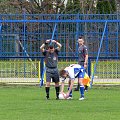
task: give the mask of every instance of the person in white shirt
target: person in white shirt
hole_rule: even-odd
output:
[[[79,100],[84,100],[84,86],[82,82],[84,78],[85,72],[85,71],[84,67],[78,64],[71,64],[70,66],[65,68],[65,69],[60,70],[60,76],[62,77],[61,90],[61,94],[64,90],[64,82],[67,77],[69,77],[69,81],[70,85],[69,84],[68,92],[66,94],[66,99],[70,97],[72,97],[72,90],[74,83],[76,77],[78,77],[78,79],[80,86],[79,90],[80,92],[80,96]]]

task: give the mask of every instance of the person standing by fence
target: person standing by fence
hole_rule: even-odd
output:
[[[80,36],[78,39],[78,45],[79,43],[78,52],[78,64],[83,66],[85,69],[86,70],[87,69],[88,61],[88,51],[87,47],[84,43],[84,38]],[[75,91],[79,91],[79,86],[80,86],[78,81],[78,84],[76,88],[75,87]],[[87,85],[83,85],[85,86],[85,91],[88,90],[88,86]]]
[[[55,84],[56,95],[56,99],[59,99],[59,72],[57,67],[58,61],[58,53],[60,50],[62,46],[60,43],[54,40],[46,40],[46,41],[45,43],[41,45],[40,49],[45,57],[46,74],[46,85],[45,89],[46,93],[46,99],[49,99],[49,94],[50,88],[51,78],[52,80]],[[57,48],[54,48],[54,46],[50,44],[51,42],[57,45]],[[45,46],[48,45],[48,49],[46,51]]]

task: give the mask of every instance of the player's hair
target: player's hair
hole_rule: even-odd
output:
[[[53,45],[49,45],[48,47],[49,49],[53,49],[55,47]]]
[[[82,39],[85,45],[85,40],[83,36],[79,36],[78,40],[79,39]]]
[[[59,73],[61,77],[66,73],[66,72],[63,68],[62,71],[61,69]]]
[[[78,40],[79,39],[83,39],[84,41],[84,37],[83,36],[79,36]]]

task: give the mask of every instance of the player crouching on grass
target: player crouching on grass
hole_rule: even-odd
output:
[[[68,78],[69,76],[69,82],[70,84],[68,88],[68,92],[66,94],[66,99],[70,99],[72,96],[72,90],[74,83],[76,77],[78,77],[78,79],[80,86],[79,90],[80,92],[80,96],[79,100],[84,100],[84,86],[82,81],[84,80],[85,71],[84,67],[78,64],[74,64],[70,65],[70,66],[65,68],[65,69],[60,70],[60,75],[63,79],[61,85],[61,93],[63,93],[64,89],[64,82],[67,76]]]
[[[49,99],[50,84],[51,80],[52,78],[52,80],[55,84],[56,95],[56,99],[59,99],[59,73],[57,65],[58,63],[58,54],[62,46],[60,43],[54,40],[46,40],[44,44],[42,44],[40,48],[42,52],[45,57],[46,74],[46,85],[45,89],[46,93],[46,98]],[[54,48],[54,45],[51,45],[51,42],[57,45],[57,48]],[[46,45],[48,46],[48,49],[45,49]]]

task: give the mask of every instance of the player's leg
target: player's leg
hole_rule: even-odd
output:
[[[84,91],[88,91],[88,86],[86,85],[84,85],[85,89],[84,87]]]
[[[72,99],[72,90],[71,90],[68,98],[66,99]],[[71,84],[71,80],[69,80],[68,83],[68,91]]]
[[[80,92],[80,99],[78,100],[84,100],[84,85],[82,81],[83,81],[85,72],[80,72],[78,75],[79,82],[80,86],[79,90]]]
[[[82,84],[83,78],[79,78],[80,89],[79,87],[80,91],[79,89],[81,95],[79,100],[83,100],[84,98],[84,85]]]
[[[59,73],[57,72],[58,73],[54,73],[52,77],[53,81],[54,83],[55,81],[55,85],[56,95],[56,99],[59,99],[59,93],[60,89],[59,82]]]
[[[78,83],[75,89],[73,90],[75,91],[79,91],[80,86],[79,82],[79,78],[78,81]],[[84,66],[84,60],[82,63],[82,61],[78,63],[82,66]]]
[[[47,72],[46,73],[46,84],[45,88],[46,94],[46,99],[49,99],[49,95],[50,87],[51,78],[51,74]]]
[[[55,83],[56,96],[56,100],[59,99],[59,90],[60,92],[59,82]]]
[[[79,83],[79,79],[78,82],[77,87],[73,90],[75,91],[79,91],[80,84]]]

